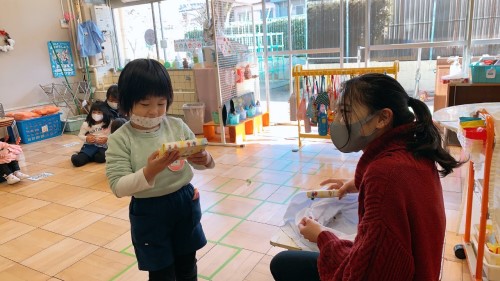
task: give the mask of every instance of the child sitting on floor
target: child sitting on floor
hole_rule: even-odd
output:
[[[110,133],[113,133],[118,129],[124,124],[127,122],[127,119],[123,118],[117,118],[113,120],[110,126]]]
[[[78,136],[85,142],[79,153],[72,155],[71,160],[75,167],[80,167],[92,161],[99,163],[105,163],[105,152],[107,148],[107,139],[111,129],[109,127],[112,119],[112,115],[107,108],[106,103],[98,101],[93,103],[85,121],[82,125]]]
[[[13,144],[9,144],[5,142],[0,142],[0,172],[3,177],[0,178],[0,182],[5,181],[9,184],[14,184],[18,182],[23,179],[28,178],[29,176],[21,172],[17,159],[18,155],[22,152],[21,146]]]
[[[108,88],[108,89],[106,93],[106,106],[113,116],[113,119],[119,118],[123,118],[124,117],[119,111],[118,104],[119,94],[118,89],[118,85],[114,84]]]

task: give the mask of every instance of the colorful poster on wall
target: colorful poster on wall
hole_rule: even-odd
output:
[[[72,55],[71,47],[70,42],[62,41],[48,41],[48,48],[51,66],[53,75],[55,78],[67,76],[75,76],[76,74],[75,67]]]

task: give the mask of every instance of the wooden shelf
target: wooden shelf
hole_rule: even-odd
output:
[[[242,121],[238,124],[232,125],[225,125],[225,130],[229,131],[229,137],[228,142],[233,143],[241,143],[246,141],[246,135],[249,135],[262,132],[264,127],[269,125],[269,113],[266,112],[262,114],[250,117]],[[212,121],[203,124],[203,129],[204,135],[207,140],[212,141],[217,139],[218,134],[216,134],[215,128],[220,126],[220,124],[216,124]]]

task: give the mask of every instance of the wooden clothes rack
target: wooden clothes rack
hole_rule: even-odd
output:
[[[369,73],[374,73],[393,74],[395,79],[397,79],[397,74],[399,70],[399,62],[395,61],[392,66],[388,67],[377,67],[355,68],[324,69],[308,70],[303,69],[302,65],[296,65],[293,69],[292,76],[295,80],[294,89],[296,97],[296,112],[299,113],[299,108],[301,96],[300,78],[306,76],[319,76],[346,75],[355,76],[364,74]],[[301,129],[301,119],[297,117],[298,125],[298,140],[299,150],[302,145],[301,138],[306,138],[329,139],[330,135],[322,136],[316,133],[303,133]]]

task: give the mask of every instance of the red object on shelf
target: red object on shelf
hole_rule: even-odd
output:
[[[245,78],[244,73],[244,69],[240,68],[237,68],[236,71],[236,75],[237,75],[236,79],[236,83],[240,83],[244,82]]]
[[[482,140],[486,140],[487,136],[487,133],[486,128],[482,127],[478,127],[476,128],[464,128],[463,131],[465,137],[469,139]]]

